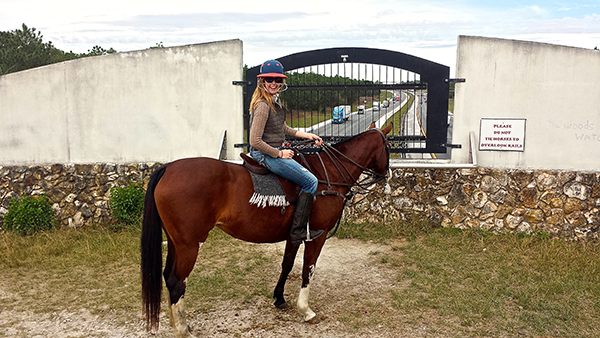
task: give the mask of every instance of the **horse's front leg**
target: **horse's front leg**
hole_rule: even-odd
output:
[[[282,270],[278,282],[274,291],[273,299],[275,297],[275,301],[274,305],[278,308],[286,308],[288,305],[284,297],[284,291],[285,285],[287,278],[293,267],[299,246],[293,246],[289,240],[286,243],[285,251],[282,263]]]
[[[316,263],[326,239],[326,234],[310,242],[305,243],[304,261],[302,279],[302,284],[297,303],[298,310],[303,317],[305,322],[308,322],[314,324],[318,323],[320,319],[309,306],[308,302],[310,290],[310,281],[315,271]]]

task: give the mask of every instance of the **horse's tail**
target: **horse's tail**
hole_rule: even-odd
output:
[[[147,330],[158,329],[161,302],[162,280],[161,272],[162,266],[162,221],[157,209],[154,194],[156,186],[165,172],[166,167],[164,166],[158,169],[151,175],[145,197],[141,239],[141,269],[142,291],[143,309],[145,310]]]

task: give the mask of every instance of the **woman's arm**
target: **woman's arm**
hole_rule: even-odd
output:
[[[315,144],[318,146],[321,146],[323,142],[321,138],[317,135],[312,133],[309,133],[301,131],[297,131],[296,136],[295,134],[296,137],[303,138],[311,140],[315,140]]]
[[[318,146],[321,146],[323,141],[320,137],[315,134],[305,132],[294,129],[285,124],[285,132],[287,136],[295,137],[299,138],[303,138],[311,140],[315,140],[315,144]]]

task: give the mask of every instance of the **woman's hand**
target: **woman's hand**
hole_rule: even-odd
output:
[[[290,149],[282,149],[284,150],[280,150],[280,157],[285,159],[289,159],[293,158],[294,154],[294,151]]]
[[[321,146],[323,142],[323,141],[318,135],[310,133],[302,132],[300,132],[295,135],[298,137],[300,137],[311,140],[315,140],[315,144],[318,146]]]

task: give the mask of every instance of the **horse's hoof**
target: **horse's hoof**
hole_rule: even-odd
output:
[[[191,330],[189,326],[188,325],[188,329],[185,332],[181,333],[179,333],[175,332],[175,337],[178,338],[197,338],[191,332]]]
[[[321,322],[321,319],[325,319],[320,317],[322,316],[316,315],[315,316],[308,320],[306,322],[310,324],[317,324]]]
[[[284,310],[289,308],[289,304],[285,301],[282,302],[276,301],[274,304],[276,308]]]

